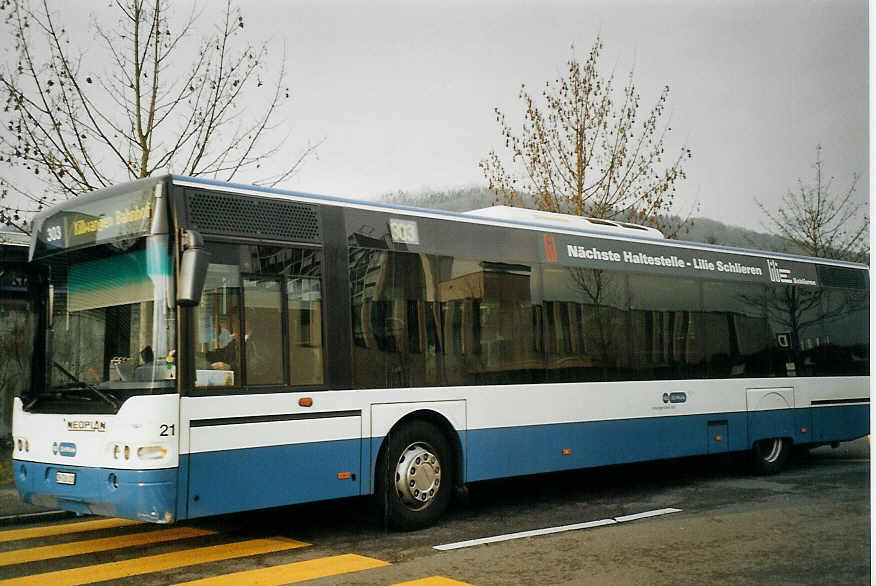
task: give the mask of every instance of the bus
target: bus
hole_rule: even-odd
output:
[[[119,185],[64,202],[36,216],[29,256],[37,286],[38,329],[29,388],[13,401],[14,478],[21,498],[29,503],[72,511],[166,523],[206,516],[371,494],[391,526],[405,530],[428,526],[441,517],[456,490],[480,481],[558,471],[709,454],[748,452],[758,471],[773,474],[786,463],[790,450],[852,440],[869,434],[869,271],[860,264],[675,241],[643,226],[500,207],[457,214],[174,176],[161,176]]]

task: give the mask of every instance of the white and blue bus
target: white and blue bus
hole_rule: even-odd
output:
[[[14,400],[14,477],[26,502],[73,511],[166,523],[208,515],[373,494],[393,526],[413,529],[431,524],[444,512],[455,489],[477,481],[573,469],[717,453],[750,452],[756,467],[767,474],[783,467],[790,449],[852,440],[869,434],[869,273],[864,265],[667,240],[659,232],[639,226],[499,207],[462,214],[407,208],[167,175],[121,185],[65,202],[38,215],[29,256],[40,283],[39,329],[29,390]]]

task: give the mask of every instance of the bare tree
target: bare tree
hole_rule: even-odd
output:
[[[573,56],[567,62],[568,71],[564,77],[547,82],[539,97],[534,96],[522,85],[519,96],[525,107],[523,124],[519,134],[508,124],[504,113],[497,107],[495,112],[510,159],[509,163],[494,150],[479,165],[498,203],[521,206],[528,195],[534,198],[535,207],[542,210],[601,218],[628,220],[675,232],[680,226],[669,218],[676,196],[676,184],[686,177],[683,164],[692,154],[685,145],[664,167],[664,139],[671,128],[662,122],[669,95],[669,85],[665,86],[644,120],[639,119],[640,96],[631,71],[619,102],[615,96],[613,75],[605,76],[597,68],[603,42],[598,36],[583,64]]]
[[[14,41],[14,61],[0,65],[0,87],[6,118],[0,131],[0,159],[7,169],[0,177],[0,220],[25,230],[28,216],[53,202],[121,181],[145,177],[164,171],[229,180],[262,167],[283,146],[287,136],[276,136],[279,116],[290,93],[285,81],[285,58],[280,60],[279,75],[273,82],[266,83],[267,44],[255,46],[240,39],[244,26],[243,14],[228,1],[222,7],[212,35],[197,41],[195,27],[201,16],[194,8],[185,20],[170,16],[168,0],[114,0],[119,23],[108,27],[92,19],[90,35],[104,52],[101,57],[76,47],[48,0],[40,0],[33,6],[25,0],[0,0],[8,37]],[[261,183],[274,185],[294,174],[318,145],[308,144]]]
[[[848,188],[839,194],[830,193],[834,178],[825,179],[821,154],[823,148],[820,144],[816,146],[815,183],[808,186],[799,177],[797,191],[789,190],[783,197],[777,210],[773,211],[759,200],[755,201],[770,222],[765,227],[792,242],[811,256],[866,262],[869,256],[869,218],[866,212],[867,203],[854,198],[858,178],[854,172]]]

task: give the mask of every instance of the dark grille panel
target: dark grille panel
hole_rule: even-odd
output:
[[[842,267],[835,267],[819,265],[820,281],[820,285],[828,287],[835,287],[855,289],[867,289],[868,285],[868,276],[867,271]]]
[[[307,241],[320,241],[320,227],[317,206],[293,202],[236,195],[196,191],[189,191],[186,198],[186,209],[189,226],[203,233],[230,235],[253,236],[280,240]]]

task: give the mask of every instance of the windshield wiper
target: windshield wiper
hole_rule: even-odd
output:
[[[110,395],[100,390],[96,385],[79,380],[76,376],[71,373],[56,361],[53,361],[54,366],[82,388],[90,390],[101,399],[112,406],[116,410],[120,409],[120,405],[116,399]]]

